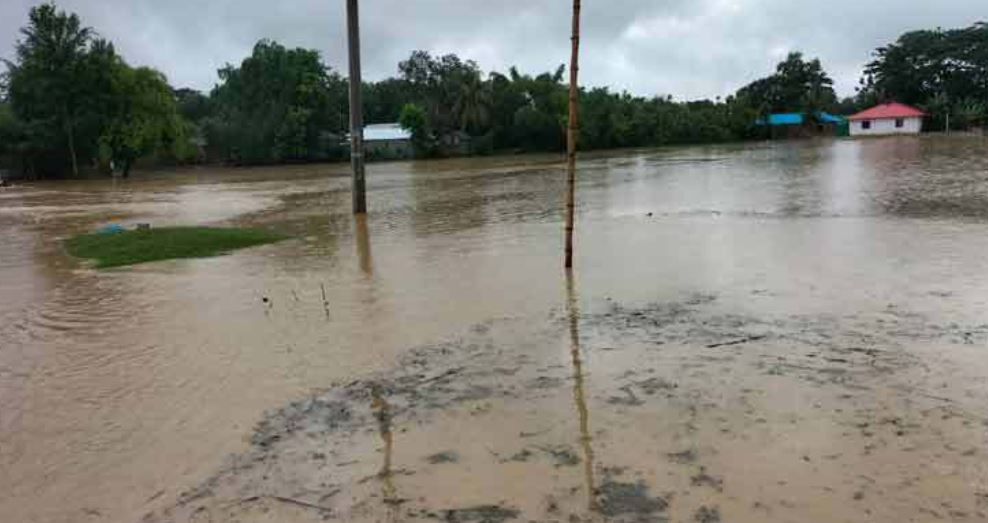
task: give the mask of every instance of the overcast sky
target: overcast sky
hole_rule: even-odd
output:
[[[782,56],[795,49],[821,59],[841,95],[851,94],[871,51],[910,29],[966,26],[978,20],[988,20],[988,0],[584,0],[581,84],[625,89],[640,95],[667,94],[683,99],[723,96],[754,79],[767,75]],[[345,0],[60,0],[58,6],[81,14],[82,21],[113,41],[130,64],[154,66],[164,72],[173,84],[208,90],[216,83],[216,69],[230,62],[239,63],[259,38],[271,38],[287,45],[319,49],[328,65],[345,72]],[[503,70],[514,64],[526,72],[542,72],[568,61],[570,0],[361,0],[362,40],[365,79],[378,79],[396,74],[398,62],[415,49],[455,54],[477,61],[483,70]],[[0,0],[0,56],[11,57],[19,28],[25,25],[29,8],[36,0]]]

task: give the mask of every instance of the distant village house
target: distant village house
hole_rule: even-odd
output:
[[[851,136],[886,135],[899,134],[917,134],[921,132],[923,120],[926,114],[917,108],[894,102],[889,102],[864,110],[847,118],[851,122],[850,129]]]
[[[755,122],[758,126],[767,127],[772,139],[782,139],[843,136],[847,136],[847,122],[843,117],[820,111],[811,114],[803,113],[773,113],[764,118],[760,118]]]
[[[399,123],[368,124],[364,129],[364,139],[365,153],[370,160],[382,160],[407,159],[415,156],[415,150],[413,145],[411,132],[401,127]],[[433,139],[437,153],[443,157],[462,156],[470,154],[471,150],[472,138],[468,133],[461,131],[451,131]],[[350,136],[346,136],[347,146]]]
[[[411,158],[413,154],[412,137],[411,132],[403,128],[398,123],[368,124],[364,129],[364,140],[365,154],[371,159],[400,159]]]

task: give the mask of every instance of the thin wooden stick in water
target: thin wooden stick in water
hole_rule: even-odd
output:
[[[330,313],[329,309],[329,305],[324,284],[320,283],[325,314],[328,317]]]
[[[242,503],[251,503],[265,498],[281,502],[326,512],[332,512],[332,509],[327,507],[287,497],[274,495],[263,495],[261,496],[250,496],[239,501]]]

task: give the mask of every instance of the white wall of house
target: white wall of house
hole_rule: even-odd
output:
[[[866,120],[855,120],[850,122],[850,136],[886,135],[897,134],[916,134],[920,132],[922,127],[922,117],[911,117],[901,119],[902,126],[896,127],[896,118],[889,118]],[[870,122],[870,128],[865,130],[864,126],[864,122]]]

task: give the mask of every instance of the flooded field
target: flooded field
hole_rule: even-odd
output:
[[[368,171],[370,216],[363,222],[352,218],[346,166],[307,166],[242,170],[198,169],[132,179],[32,184],[0,191],[0,521],[23,522],[598,521],[800,522],[805,521],[985,521],[988,508],[988,142],[980,138],[904,138],[679,148],[587,155],[581,161],[576,271],[561,270],[563,168],[558,155],[372,165]],[[293,240],[210,259],[173,261],[102,272],[89,269],[64,255],[58,240],[108,222],[170,224],[240,224],[267,227],[292,235]]]

